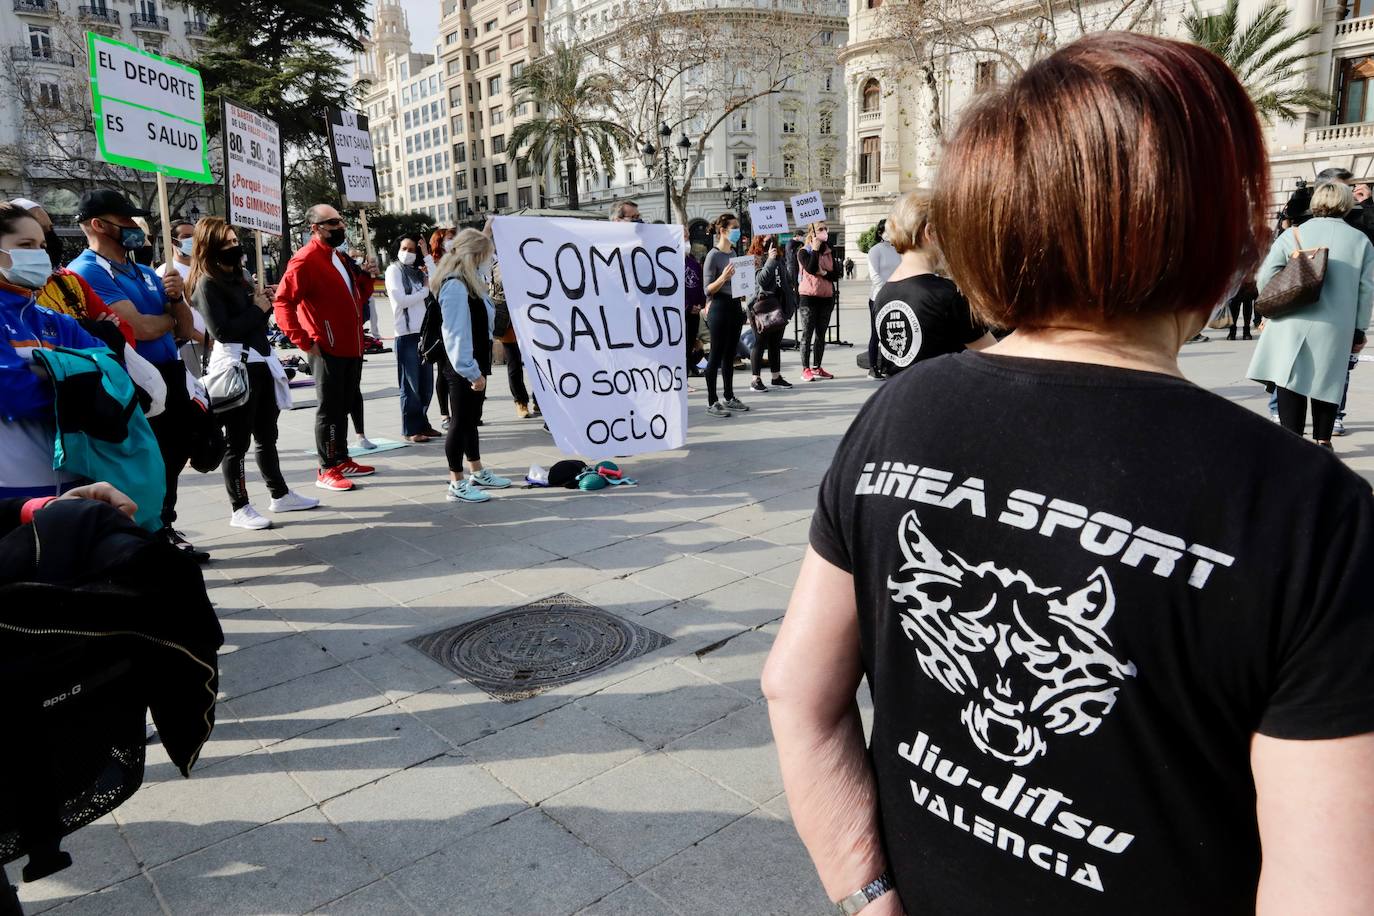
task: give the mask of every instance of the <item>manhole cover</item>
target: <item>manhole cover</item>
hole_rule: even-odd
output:
[[[508,702],[524,699],[563,684],[569,683],[671,643],[672,639],[565,594],[560,594],[505,612],[410,640],[409,644],[496,698]]]

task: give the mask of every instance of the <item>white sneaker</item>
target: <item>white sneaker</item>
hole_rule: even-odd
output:
[[[275,513],[282,512],[302,511],[315,508],[320,504],[320,500],[303,496],[293,491],[289,491],[283,497],[270,499],[269,510]]]
[[[365,437],[360,437],[359,442],[359,447],[368,451],[376,449],[376,445],[367,438]]]
[[[255,530],[260,530],[272,527],[272,522],[259,514],[255,508],[248,504],[233,512],[230,523],[233,527]]]

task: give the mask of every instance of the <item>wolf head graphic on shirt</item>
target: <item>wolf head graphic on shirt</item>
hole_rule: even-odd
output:
[[[921,671],[953,694],[969,699],[959,716],[979,750],[1021,767],[1047,752],[1046,733],[1091,735],[1114,706],[1120,681],[1137,673],[1134,664],[1116,658],[1106,628],[1115,611],[1115,594],[1105,570],[1098,568],[1077,588],[1038,585],[1026,572],[1002,567],[991,561],[973,563],[931,542],[914,511],[906,513],[899,526],[899,543],[905,563],[887,582],[893,602],[899,607],[901,629],[914,645]]]

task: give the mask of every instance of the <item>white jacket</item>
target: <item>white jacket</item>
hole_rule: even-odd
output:
[[[402,265],[398,262],[393,262],[387,269],[385,276],[385,286],[393,311],[395,337],[419,333],[425,310],[425,303],[429,288],[423,284],[413,289],[410,293],[406,293],[402,270]]]

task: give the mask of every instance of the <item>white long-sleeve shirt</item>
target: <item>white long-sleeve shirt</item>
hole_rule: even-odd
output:
[[[410,293],[406,292],[404,279],[402,273],[402,265],[398,262],[393,262],[387,269],[385,276],[385,287],[392,306],[394,323],[394,332],[396,336],[418,334],[424,317],[427,286],[423,283],[413,285]]]

